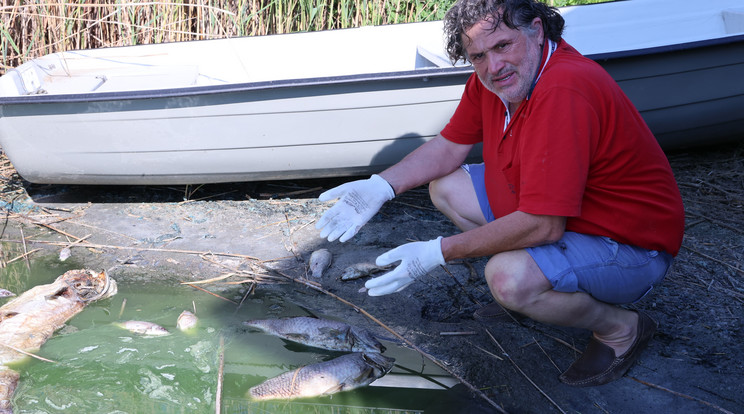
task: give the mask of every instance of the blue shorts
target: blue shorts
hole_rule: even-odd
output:
[[[673,257],[668,253],[640,248],[635,246],[619,243],[607,237],[581,234],[573,232],[565,232],[561,240],[554,243],[526,249],[557,292],[584,292],[601,301],[613,304],[626,304],[640,300],[657,284],[663,280],[673,261]],[[463,165],[464,170],[469,173],[481,208],[487,221],[494,221],[485,190],[483,164]]]

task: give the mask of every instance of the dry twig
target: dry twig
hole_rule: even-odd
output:
[[[732,412],[725,409],[717,405],[700,399],[689,395],[677,392],[661,386],[644,381],[634,377],[628,377],[631,379],[644,385],[664,391],[668,392],[674,395],[691,400],[695,401],[715,409],[726,414],[733,414]]]
[[[487,328],[485,331],[492,340],[499,348],[504,356],[512,363],[517,370],[521,374],[545,397],[558,409],[561,413],[566,414],[564,410],[554,401],[528,376],[516,363],[509,355],[501,345],[490,332]]]
[[[4,346],[14,351],[31,357],[45,362],[56,363],[58,362],[48,359],[44,358],[16,347],[8,344],[2,343],[0,343],[1,346]]]

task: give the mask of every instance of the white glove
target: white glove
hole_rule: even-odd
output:
[[[377,266],[385,266],[400,260],[401,264],[385,275],[367,281],[365,285],[370,296],[380,296],[400,291],[412,283],[415,279],[428,273],[439,265],[445,264],[441,248],[441,236],[436,239],[425,242],[415,242],[402,245],[379,256],[376,260]]]
[[[355,235],[361,227],[369,221],[379,210],[384,203],[394,198],[395,194],[390,184],[376,173],[366,180],[359,180],[347,183],[326,191],[319,196],[319,201],[327,201],[337,198],[341,198],[336,204],[323,214],[316,224],[316,229],[322,229],[320,236],[324,238],[327,236],[328,241],[333,241],[340,237],[340,242],[345,242]]]

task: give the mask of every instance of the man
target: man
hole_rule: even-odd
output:
[[[407,243],[378,257],[379,266],[401,261],[393,271],[365,283],[371,297],[399,291],[427,272],[451,259],[491,256],[483,272],[494,298],[504,307],[541,322],[587,329],[594,333],[585,352],[559,377],[565,384],[594,387],[622,377],[644,349],[657,327],[649,315],[615,306],[635,302],[663,279],[681,245],[684,217],[682,201],[668,161],[636,109],[613,80],[599,65],[584,57],[562,39],[563,21],[557,10],[535,0],[460,0],[446,15],[447,50],[452,60],[467,59],[475,67],[456,112],[439,136],[418,148],[397,164],[369,179],[347,183],[320,195],[320,200],[340,199],[318,222],[322,238],[348,240],[389,200],[397,194],[428,182],[433,204],[464,232],[426,242]],[[483,164],[461,166],[473,144],[483,142]],[[485,318],[497,313],[493,304],[475,313]]]

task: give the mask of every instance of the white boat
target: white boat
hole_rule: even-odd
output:
[[[355,175],[379,172],[439,132],[454,111],[472,68],[464,64],[453,66],[445,56],[441,21],[304,33],[82,50],[55,53],[29,61],[0,77],[0,145],[23,178],[34,183],[117,184],[186,184]],[[665,149],[744,138],[744,2],[738,0],[630,0],[560,9],[566,20],[565,39],[581,52],[602,64],[632,99]]]

